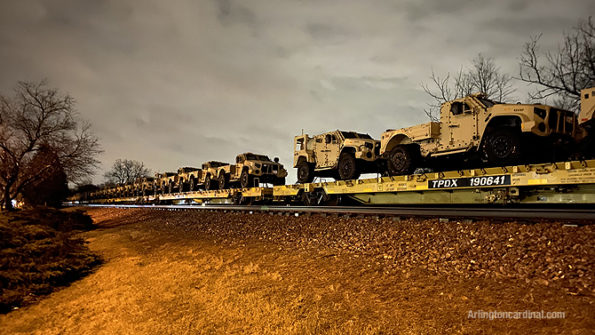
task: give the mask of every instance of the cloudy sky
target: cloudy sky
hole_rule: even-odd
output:
[[[293,137],[304,131],[311,134],[337,128],[365,132],[376,138],[386,129],[407,126],[426,121],[423,109],[431,102],[420,87],[434,71],[439,74],[456,71],[480,53],[493,58],[504,73],[518,75],[518,60],[524,43],[533,35],[542,34],[542,50],[555,49],[564,33],[595,11],[595,1],[555,0],[528,1],[514,0],[484,1],[452,0],[337,1],[282,0],[110,1],[88,0],[3,0],[0,4],[0,92],[8,94],[18,81],[47,79],[50,85],[70,94],[77,100],[77,108],[83,118],[91,122],[105,152],[100,157],[103,165],[94,181],[102,182],[101,174],[118,158],[141,160],[154,171],[175,170],[180,166],[198,166],[205,160],[233,161],[237,153],[251,151],[279,157],[291,173],[290,181],[295,180],[292,164]],[[517,82],[519,100],[524,100],[527,87]]]

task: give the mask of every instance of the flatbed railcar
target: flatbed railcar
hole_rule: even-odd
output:
[[[140,196],[116,197],[103,198],[98,194],[79,194],[69,199],[70,204],[259,204],[299,204],[308,206],[350,203],[364,205],[446,205],[567,204],[590,205],[595,204],[595,160],[582,160],[547,163],[459,170],[353,180],[286,185],[269,187],[235,188],[220,190],[181,192]]]

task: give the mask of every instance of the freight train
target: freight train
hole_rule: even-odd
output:
[[[552,165],[557,167],[547,173],[555,175],[560,163],[568,170],[580,171],[583,180],[565,178],[563,184],[592,184],[589,175],[593,162],[584,160],[593,157],[593,135],[595,123],[595,88],[581,90],[581,110],[578,116],[572,112],[541,104],[528,105],[495,103],[481,94],[475,94],[442,104],[440,122],[433,122],[402,129],[390,129],[383,133],[380,140],[375,140],[366,134],[337,130],[310,137],[303,134],[294,138],[294,166],[297,170],[298,185],[285,185],[286,170],[277,158],[271,159],[265,155],[250,153],[238,154],[235,164],[213,161],[205,162],[201,168],[183,167],[176,172],[157,173],[154,177],[143,177],[131,183],[105,188],[95,192],[76,196],[77,200],[94,201],[125,199],[129,202],[232,199],[235,203],[243,200],[287,200],[310,204],[328,202],[336,194],[372,194],[401,191],[484,187],[509,189],[514,183],[514,173],[520,173],[516,186],[529,186],[532,181],[522,175]],[[442,165],[449,160],[469,166],[471,161],[480,162],[477,169],[461,170],[462,166],[454,166],[453,171],[459,171],[458,178],[445,178],[453,173],[438,169],[430,173],[413,174],[417,168],[431,166],[437,162]],[[334,178],[344,183],[312,183],[316,176]],[[365,181],[357,179],[361,173],[377,173],[379,177]],[[494,176],[484,172],[495,168],[500,170]],[[376,195],[367,199],[379,203],[384,203]],[[583,148],[579,152],[570,150],[577,147]],[[552,163],[538,164],[540,159]],[[366,185],[365,189],[349,186]],[[568,158],[580,159],[572,163]],[[550,180],[555,183],[559,175]],[[395,180],[400,180],[401,184],[394,184]],[[271,187],[259,187],[268,183]]]

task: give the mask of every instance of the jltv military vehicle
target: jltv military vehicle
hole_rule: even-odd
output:
[[[230,186],[239,186],[243,188],[254,187],[261,183],[269,183],[275,185],[284,185],[287,172],[276,157],[273,162],[268,156],[264,155],[249,153],[243,153],[236,156],[236,164],[221,166],[218,170],[218,185],[220,189],[224,189]]]
[[[595,87],[594,87],[581,90],[581,109],[578,118],[578,122],[584,131],[584,138],[580,138],[580,146],[577,148],[579,153],[579,158],[591,158],[595,157]]]
[[[202,169],[191,167],[182,167],[178,169],[177,182],[177,188],[179,192],[194,191],[198,190],[198,186],[203,184],[205,180],[201,180],[202,174]]]
[[[154,185],[153,189],[155,194],[159,193],[164,194],[171,193],[170,188],[171,190],[170,184],[174,182],[175,181],[175,177],[177,177],[177,174],[172,172],[166,172],[162,173],[156,173],[154,180]]]
[[[221,167],[229,165],[229,163],[220,162],[216,161],[209,161],[202,164],[202,175],[204,175],[204,179],[199,179],[198,184],[204,184],[204,188],[207,190],[212,190],[217,188],[217,179],[220,166]]]
[[[390,129],[382,134],[380,153],[387,161],[388,174],[393,175],[409,174],[432,158],[462,155],[465,159],[473,155],[493,166],[522,162],[522,156],[535,153],[538,149],[544,152],[553,152],[545,149],[557,142],[572,141],[577,131],[577,119],[574,113],[550,106],[538,104],[506,104],[490,101],[484,94],[478,93],[441,104],[440,122],[431,122],[407,128],[395,130]],[[531,152],[528,150],[532,146]]]
[[[154,178],[152,177],[139,177],[135,183],[136,187],[135,188],[135,196],[148,196],[148,195],[153,193],[154,182]]]
[[[331,177],[342,180],[357,179],[361,173],[378,172],[377,160],[379,156],[380,142],[371,138],[368,134],[336,130],[311,137],[306,134],[294,137],[294,168],[297,168],[297,178],[299,183],[309,183],[317,176],[322,177]]]

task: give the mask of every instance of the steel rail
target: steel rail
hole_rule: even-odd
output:
[[[549,219],[591,221],[595,223],[595,209],[587,208],[574,208],[562,207],[558,208],[528,207],[439,207],[417,206],[382,207],[372,206],[318,206],[314,207],[300,206],[280,206],[256,205],[248,206],[226,205],[147,205],[121,204],[80,204],[77,206],[90,207],[129,208],[143,208],[167,210],[211,210],[257,212],[306,214],[306,213],[349,215],[386,216],[444,217],[449,218],[491,218],[514,219]]]

